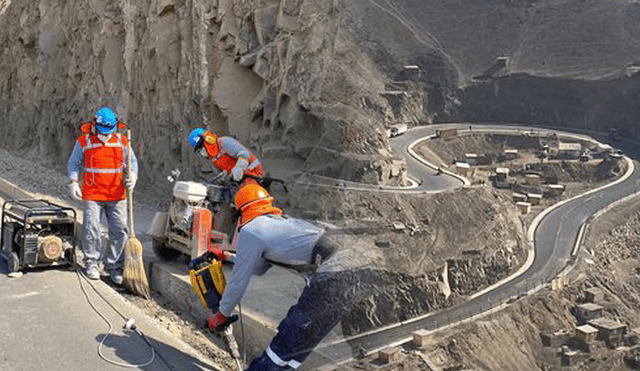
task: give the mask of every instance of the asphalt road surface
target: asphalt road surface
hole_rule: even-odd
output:
[[[25,270],[14,277],[9,276],[6,261],[0,257],[0,371],[94,371],[121,370],[138,366],[137,369],[150,371],[217,370],[211,362],[166,330],[155,325],[154,320],[135,307],[108,284],[109,280],[89,281],[69,266],[49,267]],[[123,328],[129,319],[133,319],[136,331]]]

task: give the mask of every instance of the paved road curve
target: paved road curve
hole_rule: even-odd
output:
[[[570,263],[580,227],[590,216],[614,202],[640,191],[640,173],[634,165],[633,170],[626,179],[580,196],[560,204],[547,213],[537,226],[534,236],[535,255],[526,270],[485,292],[476,295],[466,302],[446,310],[368,333],[347,340],[352,349],[362,349],[371,353],[392,344],[401,344],[411,340],[411,332],[421,329],[434,330],[471,317],[484,313],[493,308],[499,308],[515,298],[539,287],[558,275]],[[432,169],[425,168],[425,164],[413,159],[407,165],[412,177],[423,181],[421,187],[428,187],[432,185],[437,189],[445,188],[449,185],[456,184],[457,180],[437,181],[448,176],[435,176]],[[435,125],[428,127],[409,130],[403,139],[392,141],[393,148],[406,151],[410,144],[423,137],[432,135],[436,129],[443,126]],[[527,130],[522,127],[500,125],[482,126],[474,125],[472,129],[490,132],[509,132]],[[321,351],[332,355],[337,359],[345,359],[345,349],[337,344],[331,344]],[[628,143],[619,143],[626,153],[636,157],[640,152],[639,148]],[[459,124],[460,129],[468,129],[468,124]]]

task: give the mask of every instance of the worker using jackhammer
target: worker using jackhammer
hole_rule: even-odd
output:
[[[218,169],[227,173],[235,181],[243,184],[252,183],[258,183],[257,180],[264,178],[264,171],[261,163],[254,154],[234,138],[226,136],[220,136],[202,128],[198,128],[191,131],[189,138],[189,142],[196,152],[209,160]]]
[[[282,210],[272,205],[273,198],[265,189],[256,184],[249,184],[240,188],[234,198],[235,207],[241,214],[239,222],[240,227],[233,269],[219,303],[218,312],[208,320],[208,328],[214,332],[221,330],[239,318],[232,312],[243,296],[253,274],[262,275],[274,264],[291,268],[306,275],[306,285],[297,303],[289,309],[288,313],[278,326],[278,332],[262,355],[253,361],[247,369],[253,371],[296,369],[329,332],[366,296],[377,293],[378,271],[371,266],[379,258],[376,253],[352,240],[339,245],[333,234],[329,237],[324,228],[303,220],[286,216]],[[218,259],[225,259],[221,253]],[[348,250],[340,246],[349,246]]]
[[[85,262],[85,274],[87,278],[96,280],[100,278],[97,262],[104,258],[104,268],[109,271],[110,279],[117,285],[122,285],[123,253],[128,236],[127,224],[126,191],[131,191],[135,187],[138,171],[137,159],[133,151],[128,151],[128,137],[116,131],[126,126],[119,121],[114,111],[108,107],[101,107],[92,121],[81,124],[81,134],[77,139],[68,162],[68,176],[71,182],[69,187],[72,198],[85,202],[83,225],[84,236],[82,246]],[[102,246],[100,221],[103,211],[109,227],[109,246]],[[125,177],[128,157],[131,156],[131,177]],[[82,179],[79,185],[80,175]]]

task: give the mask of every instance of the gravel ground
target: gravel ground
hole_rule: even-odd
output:
[[[4,149],[0,148],[0,177],[13,184],[30,193],[46,195],[50,196],[74,205],[82,205],[70,197],[68,189],[69,181],[67,174],[67,164],[53,163],[47,163],[46,159],[42,159],[29,154],[23,156],[19,156],[11,153]],[[168,205],[168,201],[154,192],[150,192],[149,188],[139,182],[135,189],[134,206],[136,213],[148,206],[155,208],[161,207],[164,208]]]
[[[63,171],[63,165],[57,164],[52,164],[48,166],[41,165],[33,161],[23,158],[14,155],[4,149],[0,149],[0,176],[10,182],[29,192],[34,193],[46,194],[59,199],[67,201],[72,200],[68,194],[68,185],[69,181],[66,175]]]

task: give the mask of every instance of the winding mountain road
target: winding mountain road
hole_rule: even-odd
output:
[[[531,249],[527,262],[517,273],[474,295],[465,302],[437,313],[432,313],[397,324],[378,329],[346,340],[350,347],[370,354],[388,346],[406,343],[412,339],[412,332],[418,330],[437,330],[502,308],[516,298],[534,292],[557,276],[568,267],[575,257],[575,250],[579,242],[581,228],[596,213],[615,202],[640,191],[640,173],[637,169],[637,162],[628,158],[629,171],[616,181],[557,204],[543,211],[534,221],[528,232],[528,237]],[[460,186],[464,183],[458,178],[445,174],[437,175],[435,166],[418,157],[412,150],[413,145],[433,137],[437,129],[457,127],[461,133],[469,128],[468,124],[458,124],[436,125],[411,129],[401,136],[391,139],[391,146],[399,153],[407,153],[407,168],[410,175],[419,185],[410,190],[427,192],[440,191]],[[519,126],[489,125],[479,125],[473,124],[473,131],[512,134],[532,129]],[[630,156],[637,157],[640,152],[640,147],[630,142],[620,142],[618,146]],[[328,344],[323,347],[323,354],[335,352],[334,359],[343,359],[344,348],[340,349],[337,344]],[[590,139],[583,135],[544,129],[545,131],[554,132],[561,137],[570,136]]]

